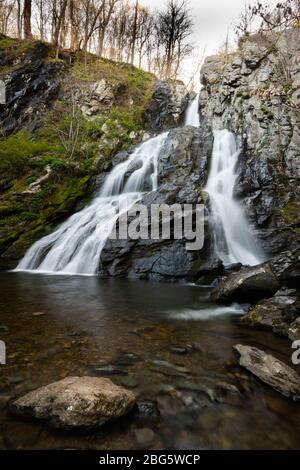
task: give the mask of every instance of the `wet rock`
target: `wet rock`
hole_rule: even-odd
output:
[[[122,353],[121,352],[115,361],[115,364],[119,366],[130,366],[140,361],[141,359],[139,356],[133,353],[125,352]]]
[[[152,443],[155,437],[154,433],[151,429],[147,428],[143,428],[135,430],[135,439],[137,443],[137,445],[141,448],[145,448],[149,447]]]
[[[300,315],[296,320],[291,323],[288,328],[288,336],[291,341],[300,340]]]
[[[269,385],[283,395],[296,401],[300,401],[300,376],[291,368],[271,355],[267,354],[263,351],[253,347],[239,344],[234,346],[234,350],[240,355],[239,362],[240,366],[245,368],[265,383]]]
[[[133,389],[137,387],[138,386],[138,382],[135,378],[131,377],[123,377],[121,380],[121,384],[125,387],[131,389]]]
[[[188,92],[185,86],[182,82],[167,82],[158,80],[154,86],[153,95],[145,111],[145,115],[146,119],[149,123],[152,130],[158,132],[166,128],[169,128],[178,125],[183,117],[184,112],[188,103]]]
[[[150,400],[138,400],[136,404],[135,411],[136,415],[140,418],[155,419],[159,417],[160,413],[158,405],[156,401]]]
[[[203,248],[198,250],[186,250],[187,239],[183,238],[179,240],[175,239],[172,232],[169,239],[129,240],[108,240],[101,254],[100,265],[100,274],[103,276],[139,278],[153,280],[167,280],[171,281],[188,278],[195,278],[202,262],[209,258],[211,245],[211,231],[206,227],[205,233],[206,237]],[[150,209],[153,204],[182,204],[187,203],[195,205],[201,202],[201,187],[204,183],[209,153],[208,137],[204,129],[197,129],[190,127],[171,130],[161,151],[158,176],[159,184],[159,189],[145,195],[141,202]],[[171,213],[171,221],[175,215]],[[206,142],[206,146],[202,145]]]
[[[33,316],[37,317],[42,316],[46,315],[45,314],[45,312],[33,312],[32,315]]]
[[[210,260],[202,265],[196,275],[197,277],[197,284],[211,285],[215,279],[222,275],[224,272],[224,267],[223,262],[219,259],[214,259]]]
[[[256,326],[271,329],[274,333],[285,336],[293,335],[291,330],[290,332],[290,326],[297,318],[300,314],[300,300],[297,294],[296,290],[290,289],[282,288],[272,298],[261,301],[252,308],[250,310],[241,320],[246,323],[252,326]],[[297,326],[295,323],[295,334],[297,334]]]
[[[9,383],[15,385],[20,383],[24,380],[22,376],[17,374],[13,374],[8,377],[8,379]]]
[[[299,39],[297,30],[290,29],[277,34],[275,38],[273,33],[251,35],[244,40],[237,51],[225,60],[223,54],[206,58],[201,71],[201,80],[203,85],[200,98],[201,122],[206,122],[209,130],[229,128],[239,137],[242,149],[236,170],[237,176],[234,194],[243,204],[247,215],[253,226],[255,234],[268,256],[274,256],[283,251],[296,249],[300,246],[299,227],[299,188],[298,179],[300,174],[299,131],[300,119],[293,109],[286,106],[286,100],[292,101],[299,89]],[[281,57],[290,58],[291,81],[288,90],[283,86],[284,80],[280,67]],[[270,46],[276,44],[276,51]],[[280,126],[280,136],[277,130]]]
[[[48,421],[51,426],[67,429],[80,428],[85,428],[89,429],[101,426],[107,422],[114,420],[120,417],[131,410],[136,400],[135,396],[132,392],[114,384],[108,379],[92,377],[69,377],[40,388],[20,398],[13,403],[11,408],[14,413],[18,415],[28,416]]]
[[[181,355],[182,353],[183,355],[196,351],[196,348],[192,345],[186,344],[188,345],[174,345],[170,347],[170,352]]]
[[[124,375],[124,376],[128,375],[128,373],[126,369],[121,366],[115,365],[111,364],[113,365],[107,365],[102,367],[98,367],[94,368],[94,370],[97,375],[106,376],[116,376],[120,375],[120,376]]]
[[[212,292],[212,298],[216,301],[222,303],[229,303],[234,301],[241,302],[254,302],[260,299],[272,296],[278,290],[279,284],[278,280],[268,264],[265,264],[243,269],[236,273],[230,275],[222,281],[218,287]]]
[[[269,262],[272,270],[275,274],[280,282],[287,285],[297,287],[299,286],[300,278],[300,250],[295,250],[293,251],[286,251],[281,253],[277,256],[272,258]]]

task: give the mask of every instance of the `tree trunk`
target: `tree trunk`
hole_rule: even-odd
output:
[[[130,62],[133,66],[134,63],[135,49],[135,47],[137,36],[137,28],[138,10],[138,0],[136,1],[135,10],[134,20],[132,38],[131,51]]]
[[[32,1],[30,0],[24,0],[23,18],[24,22],[24,38],[26,39],[30,39],[32,38],[31,25],[31,13]]]

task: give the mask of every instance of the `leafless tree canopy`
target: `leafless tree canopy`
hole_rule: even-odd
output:
[[[177,78],[182,61],[192,50],[189,38],[192,28],[191,17],[184,0],[169,0],[165,11],[159,12],[153,11],[148,7],[140,5],[139,0],[0,0],[0,32],[5,35],[17,38],[36,38],[53,43],[57,49],[68,48],[73,51],[80,50],[92,52],[104,57],[120,61],[125,61],[146,69],[164,78]]]
[[[300,28],[300,0],[286,0],[283,2],[278,2],[274,9],[268,3],[264,2],[258,1],[253,5],[246,5],[240,16],[239,22],[236,26],[236,32],[240,37],[251,34],[256,31],[280,31],[289,28]]]

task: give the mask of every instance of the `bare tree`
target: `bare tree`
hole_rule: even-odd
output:
[[[167,10],[158,14],[157,29],[156,27],[157,37],[157,47],[163,51],[163,56],[159,61],[162,68],[162,75],[166,78],[176,78],[180,64],[184,57],[190,53],[192,48],[190,44],[185,40],[190,36],[192,29],[192,23],[190,15],[184,0],[169,0]]]
[[[33,0],[24,0],[23,16],[24,28],[24,37],[25,39],[29,39],[32,37],[31,22],[32,1]]]

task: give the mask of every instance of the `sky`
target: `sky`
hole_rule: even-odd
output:
[[[245,0],[187,0],[188,4],[194,24],[191,39],[195,46],[195,55],[200,56],[204,55],[207,56],[216,53],[220,47],[225,42],[228,30],[232,38],[233,36],[233,26],[236,22],[241,12],[245,6]],[[151,9],[165,9],[169,0],[140,0],[140,3],[151,7]],[[185,66],[185,75],[187,76],[190,68],[192,69],[196,60],[191,58]],[[275,6],[279,0],[269,0],[268,3]],[[257,2],[254,0],[248,0],[247,4],[253,4]]]

